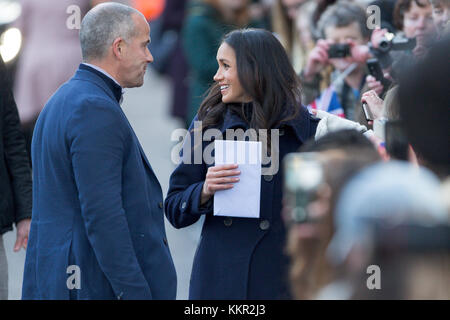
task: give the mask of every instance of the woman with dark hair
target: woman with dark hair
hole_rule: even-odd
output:
[[[237,165],[216,166],[205,162],[192,164],[192,159],[183,159],[171,176],[169,189],[165,204],[166,216],[175,228],[190,226],[205,215],[201,239],[194,259],[190,287],[190,299],[285,299],[290,297],[287,272],[288,260],[283,251],[286,233],[281,216],[282,186],[282,168],[261,178],[260,219],[213,216],[213,197],[215,192],[232,188],[238,181],[239,169]],[[207,129],[214,129],[223,135],[228,129],[259,130],[279,129],[279,135],[263,142],[263,150],[271,150],[271,161],[281,163],[287,153],[296,151],[309,138],[314,136],[318,121],[312,118],[306,109],[301,105],[298,79],[281,44],[270,32],[259,29],[235,30],[226,35],[217,53],[218,69],[214,77],[215,83],[202,103],[195,120],[202,121],[202,134]],[[210,141],[195,142],[195,135],[198,128],[193,122],[181,154],[190,149],[201,148],[202,155]]]
[[[204,97],[204,94],[210,86],[214,73],[217,68],[217,62],[213,59],[221,40],[225,34],[233,30],[250,26],[253,27],[261,27],[260,21],[255,20],[250,14],[250,0],[194,0],[189,2],[186,11],[185,21],[182,30],[182,43],[183,49],[189,69],[188,82],[188,108],[186,118],[186,126],[188,126],[196,114],[199,106]]]

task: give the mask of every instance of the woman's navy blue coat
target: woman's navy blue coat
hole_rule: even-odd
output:
[[[297,118],[283,124],[280,130],[280,170],[273,176],[263,176],[261,180],[261,192],[260,219],[213,216],[212,200],[206,207],[200,207],[200,196],[209,164],[187,164],[182,161],[171,175],[169,191],[165,202],[166,216],[174,227],[181,228],[195,223],[202,215],[206,215],[200,241],[194,259],[191,277],[189,299],[286,299],[290,297],[287,280],[288,270],[288,259],[283,253],[285,244],[286,232],[281,215],[282,203],[282,159],[287,153],[296,152],[303,142],[314,136],[318,121],[310,116],[307,110],[303,108]],[[249,129],[246,123],[236,114],[228,111],[218,129],[224,134],[226,129],[235,128]],[[207,141],[202,143],[203,149],[211,142]],[[191,146],[195,145],[192,137]]]

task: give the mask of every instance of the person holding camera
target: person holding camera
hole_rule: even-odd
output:
[[[340,2],[329,7],[323,14],[318,23],[318,27],[323,38],[318,41],[316,47],[311,51],[306,66],[300,75],[304,90],[316,91],[316,96],[308,99],[310,103],[309,108],[322,110],[352,120],[365,124],[365,120],[360,109],[359,99],[361,91],[365,83],[366,71],[364,62],[368,57],[368,49],[365,45],[370,37],[370,31],[366,25],[366,13],[359,5],[352,3]],[[330,78],[332,84],[319,94],[320,72],[330,65],[335,68]]]
[[[415,60],[424,56],[437,37],[436,27],[438,27],[441,16],[436,15],[435,22],[433,22],[432,5],[426,0],[398,0],[394,10],[394,21],[395,25],[400,31],[395,34],[391,34],[385,29],[375,29],[371,38],[371,53],[377,58],[384,73],[384,77],[394,81],[399,72]],[[386,88],[386,83],[369,75],[366,79],[369,89],[374,90],[382,98],[389,88]]]

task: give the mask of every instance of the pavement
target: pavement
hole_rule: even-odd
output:
[[[122,107],[138,137],[145,152],[160,183],[165,197],[168,189],[170,175],[176,165],[171,161],[172,150],[180,141],[171,141],[172,134],[176,129],[183,128],[182,122],[172,118],[170,114],[171,87],[169,80],[160,76],[150,67],[147,72],[144,85],[140,88],[126,89]],[[174,229],[166,219],[165,222],[167,237],[177,273],[178,282],[177,299],[187,299],[193,258],[200,234],[203,220],[203,219],[191,226],[181,229]],[[8,262],[9,278],[9,299],[15,300],[20,299],[25,257],[25,251],[21,249],[20,253],[14,253],[12,249],[15,241],[15,230],[5,234],[4,239]]]

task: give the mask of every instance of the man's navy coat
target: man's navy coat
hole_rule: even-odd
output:
[[[168,194],[165,202],[166,216],[175,228],[181,228],[193,224],[204,214],[205,219],[199,244],[194,259],[192,270],[189,295],[190,299],[290,299],[289,287],[287,282],[289,260],[283,253],[285,244],[286,232],[281,215],[283,180],[282,160],[287,153],[296,152],[304,141],[314,136],[318,121],[310,116],[307,110],[302,107],[298,117],[285,123],[280,129],[279,148],[280,170],[274,175],[266,175],[261,179],[260,218],[237,218],[213,216],[212,200],[205,206],[200,206],[200,197],[209,164],[189,164],[184,161],[180,163],[171,176]],[[226,129],[248,129],[248,125],[236,114],[228,110],[221,125],[216,128],[221,131],[225,140]],[[201,145],[202,153],[210,142],[206,141],[200,144],[192,138],[196,133],[191,133],[191,146]],[[184,151],[190,145],[185,141]],[[190,157],[195,157],[193,150]]]
[[[176,274],[167,242],[164,226],[163,201],[161,188],[135,134],[118,102],[121,95],[121,88],[103,74],[82,64],[73,78],[62,86],[51,98],[41,113],[36,125],[32,142],[33,180],[33,204],[32,221],[25,266],[22,295],[24,299],[173,299],[176,295]],[[79,267],[80,288],[68,289],[77,285],[74,268]]]

